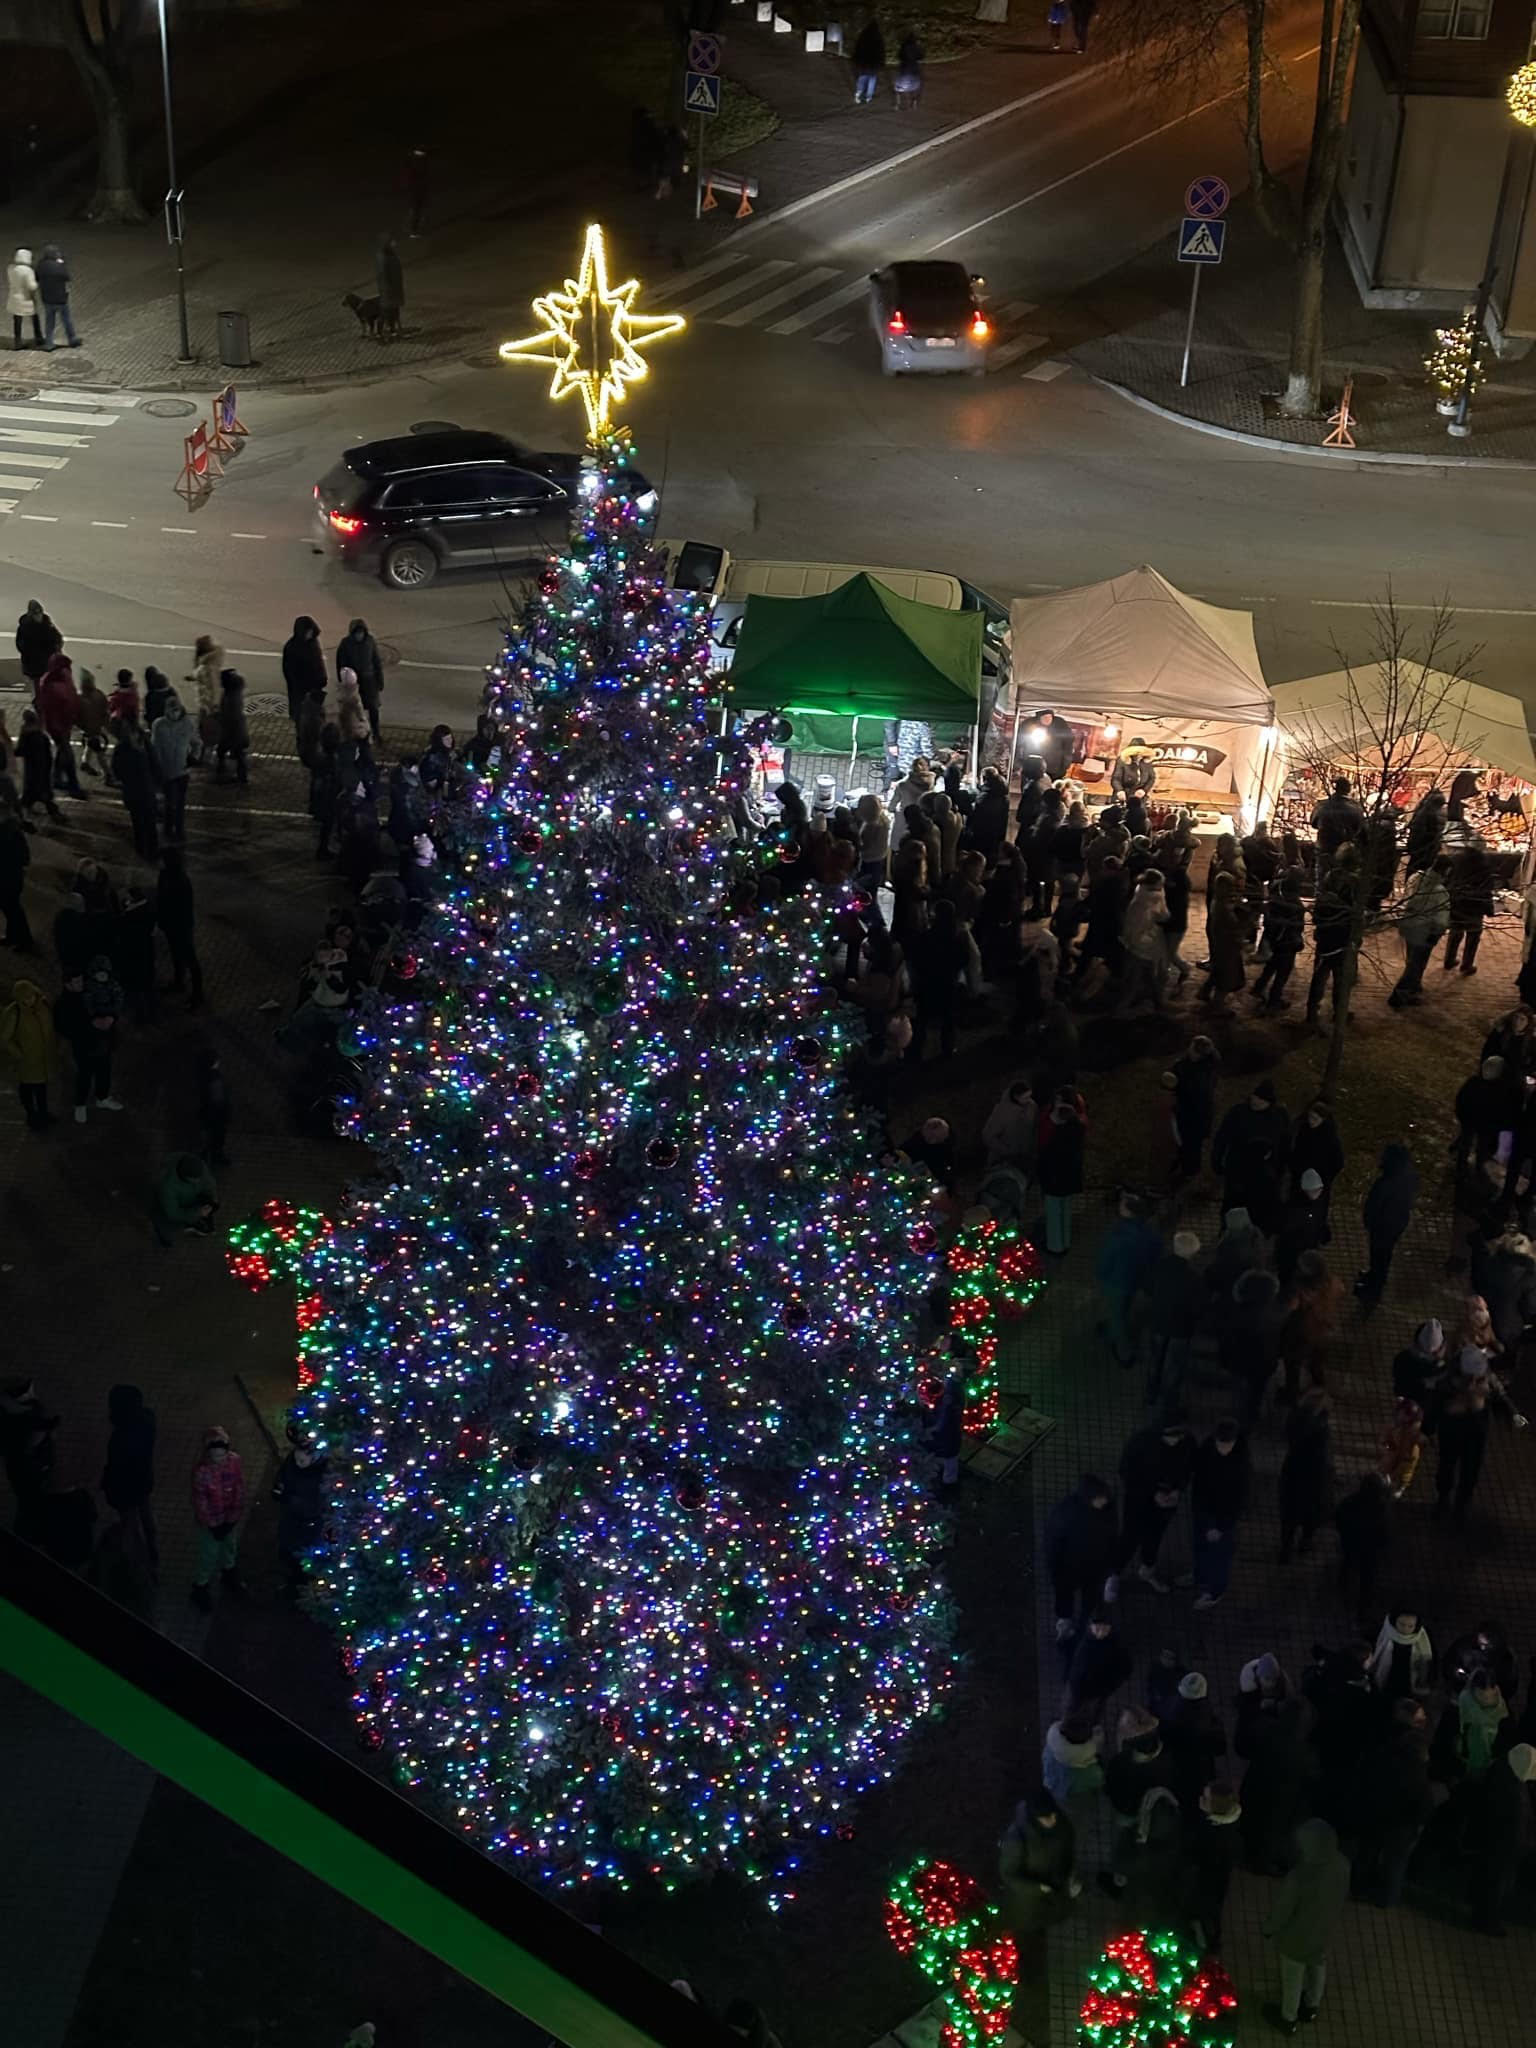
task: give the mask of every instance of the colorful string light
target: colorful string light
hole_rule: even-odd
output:
[[[1478,331],[1474,310],[1469,309],[1457,326],[1435,330],[1435,347],[1425,359],[1425,369],[1440,395],[1439,404],[1442,410],[1453,409],[1465,384],[1470,399],[1482,382],[1486,364],[1486,338]]]
[[[933,1708],[949,1669],[950,1610],[937,1573],[944,1531],[897,1415],[931,1260],[908,1241],[931,1190],[921,1169],[875,1169],[881,1136],[839,1077],[850,1023],[819,977],[841,897],[803,889],[741,830],[751,733],[723,729],[711,696],[702,600],[665,589],[635,492],[632,445],[615,431],[588,458],[580,531],[546,571],[487,686],[500,740],[485,769],[435,819],[440,894],[412,941],[420,966],[407,1001],[368,996],[346,1036],[364,1081],[340,1120],[382,1167],[304,1264],[319,1310],[304,1336],[316,1381],[295,1419],[327,1447],[332,1494],[311,1592],[342,1638],[362,1743],[388,1752],[411,1793],[488,1852],[547,1888],[580,1893],[648,1878],[665,1886],[727,1868],[789,1897],[803,1837],[844,1832],[851,1798],[892,1771],[904,1737]]]
[[[885,1928],[900,1954],[911,1957],[940,1992],[944,2013],[941,2037],[943,2048],[984,2048],[1001,2040],[1006,2030],[1018,1974],[1016,1941],[1001,1925],[998,1910],[974,1879],[946,1862],[922,1860],[895,1882],[885,1902]]]
[[[996,1427],[999,1413],[997,1359],[1002,1325],[1021,1319],[1045,1288],[1039,1252],[1017,1227],[989,1218],[978,1223],[962,1225],[946,1253],[951,1279],[950,1327],[973,1354],[965,1380],[964,1430],[984,1435]]]
[[[307,1291],[303,1279],[304,1261],[333,1229],[329,1220],[319,1210],[298,1207],[278,1197],[268,1200],[255,1217],[232,1227],[227,1237],[226,1263],[232,1276],[254,1294],[279,1281],[291,1282],[300,1290],[295,1312],[298,1337],[297,1384],[301,1391],[314,1383],[315,1374],[309,1362],[307,1333],[319,1319],[322,1307],[319,1295]]]
[[[1230,1977],[1218,1961],[1201,1958],[1188,1941],[1170,1932],[1133,1931],[1111,1940],[1088,1973],[1089,1989],[1080,2006],[1078,2037],[1082,2048],[1235,2048],[1238,2000]]]

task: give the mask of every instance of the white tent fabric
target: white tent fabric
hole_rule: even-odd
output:
[[[1134,730],[1137,719],[1264,725],[1272,718],[1272,703],[1255,647],[1251,614],[1216,607],[1184,595],[1152,567],[1146,566],[1102,582],[1036,598],[1014,600],[1011,609],[1011,667],[1015,706],[1026,710],[1054,708],[1069,718],[1115,718]]]
[[[1517,697],[1459,678],[1410,666],[1398,676],[1398,703],[1390,723],[1403,734],[1396,753],[1400,764],[1419,772],[1440,773],[1447,763],[1478,762],[1536,785],[1536,758],[1524,703]],[[1341,761],[1358,750],[1372,763],[1371,731],[1381,731],[1387,718],[1391,678],[1380,664],[1365,664],[1353,671],[1354,697],[1350,695],[1350,671],[1333,672],[1274,686],[1276,721],[1292,746],[1336,745]],[[1415,701],[1428,713],[1428,729],[1421,739],[1405,730]]]

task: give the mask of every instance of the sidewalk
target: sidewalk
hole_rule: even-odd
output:
[[[1264,232],[1246,195],[1231,207],[1224,260],[1202,280],[1188,387],[1178,386],[1190,291],[1190,267],[1176,262],[1172,221],[1166,239],[1075,297],[1067,310],[1077,323],[1078,343],[1061,351],[1088,373],[1195,424],[1284,446],[1319,448],[1330,430],[1327,420],[1295,421],[1279,416],[1272,399],[1284,388],[1294,273],[1286,251]],[[1363,306],[1336,240],[1331,240],[1326,277],[1324,320],[1324,411],[1337,408],[1345,380],[1352,377],[1357,454],[1410,455],[1441,462],[1483,458],[1536,463],[1536,357],[1494,365],[1474,401],[1470,439],[1450,438],[1422,364],[1446,313],[1370,311]],[[1359,459],[1343,448],[1339,460]]]

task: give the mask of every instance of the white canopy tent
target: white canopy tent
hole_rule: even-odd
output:
[[[1350,671],[1338,671],[1274,686],[1275,718],[1287,747],[1334,748],[1342,764],[1361,756],[1363,767],[1380,769],[1380,752],[1374,748],[1373,735],[1397,733],[1396,762],[1418,773],[1437,774],[1468,762],[1483,764],[1536,786],[1536,761],[1525,704],[1518,697],[1460,678],[1410,665],[1398,672],[1395,705],[1391,702],[1395,680],[1383,664],[1365,664]],[[1426,723],[1422,735],[1411,727],[1420,710]]]
[[[1160,786],[1174,793],[1234,798],[1250,813],[1262,784],[1274,704],[1255,649],[1252,615],[1190,598],[1147,564],[1130,572],[1098,583],[1013,603],[1011,610],[1012,705],[1017,713],[1051,708],[1077,725],[1118,728],[1125,741],[1144,739],[1158,765]]]

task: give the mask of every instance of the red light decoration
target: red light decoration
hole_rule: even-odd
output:
[[[1000,1325],[1023,1317],[1045,1286],[1039,1252],[1017,1227],[988,1218],[979,1224],[963,1225],[946,1255],[951,1278],[951,1328],[974,1352],[974,1363],[966,1377],[964,1426],[967,1433],[986,1434],[996,1426],[999,1411],[996,1367]]]
[[[896,1881],[885,1901],[884,1916],[888,1934],[899,1954],[912,1957],[940,1992],[945,2016],[941,2032],[942,2048],[986,2048],[1004,2038],[1018,1974],[1018,1956],[1014,1938],[1001,1927],[998,1911],[975,1879],[945,1861],[922,1860]]]
[[[1202,1959],[1187,1940],[1171,1932],[1134,1930],[1110,1941],[1088,1974],[1089,1988],[1079,2008],[1078,2037],[1080,2048],[1234,2048],[1238,2000],[1232,1981],[1220,1963],[1211,1958]]]

